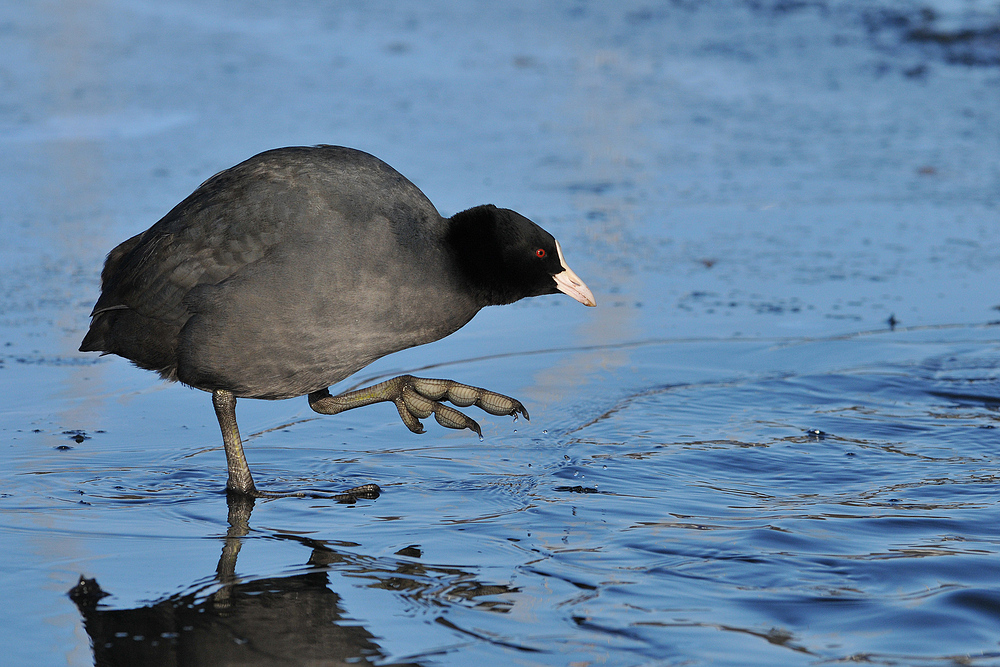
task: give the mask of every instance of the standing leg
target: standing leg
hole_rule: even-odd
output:
[[[232,392],[227,390],[214,390],[212,395],[214,408],[221,428],[228,465],[228,476],[227,489],[233,492],[253,497],[258,495],[250,470],[245,457],[239,432],[235,414],[236,399]]]
[[[228,467],[228,475],[227,490],[232,494],[237,494],[251,498],[302,497],[306,496],[327,497],[346,502],[352,502],[358,498],[373,499],[379,497],[380,489],[376,484],[366,484],[352,488],[342,493],[331,496],[312,492],[275,493],[257,490],[244,454],[235,414],[236,398],[229,390],[213,390],[213,403],[222,432]],[[246,509],[247,519],[252,506],[251,502]],[[230,508],[234,506],[231,499]],[[235,547],[238,551],[238,541]]]

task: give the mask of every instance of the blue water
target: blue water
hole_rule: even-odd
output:
[[[995,8],[981,3],[558,3],[312,4],[114,2],[0,8],[1,147],[0,342],[0,630],[7,664],[225,664],[813,665],[852,662],[887,665],[1000,665],[1000,518],[996,499],[1000,416],[1000,132],[1000,79]],[[523,400],[532,421],[478,415],[485,439],[428,424],[416,437],[385,404],[321,418],[304,401],[241,401],[237,410],[251,468],[263,489],[329,492],[376,481],[383,494],[350,502],[289,498],[228,506],[221,438],[207,394],[162,382],[119,359],[77,353],[107,250],[146,227],[211,174],[268,147],[324,142],[351,145],[376,154],[410,177],[447,214],[486,201],[518,209],[552,231],[599,300],[595,310],[555,295],[486,311],[452,337],[378,361],[338,390],[406,371],[488,387]],[[81,577],[92,580],[90,596],[68,596]]]

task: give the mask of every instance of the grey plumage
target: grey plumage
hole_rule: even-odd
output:
[[[474,421],[440,401],[474,404],[496,414],[528,414],[518,401],[497,393],[444,380],[401,377],[365,391],[333,396],[326,389],[386,354],[442,338],[464,325],[483,307],[561,291],[588,305],[594,305],[592,294],[566,265],[559,245],[547,232],[517,213],[492,206],[477,206],[445,220],[417,187],[376,157],[346,147],[289,147],[265,152],[210,178],[148,230],[123,242],[109,253],[102,275],[102,290],[80,350],[116,354],[165,377],[213,393],[230,467],[229,489],[256,495],[235,422],[235,398],[283,399],[309,394],[312,409],[329,414],[387,399],[395,402],[407,427],[421,433],[419,420],[433,412],[443,426],[480,430]]]

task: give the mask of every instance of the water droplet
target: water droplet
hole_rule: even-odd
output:
[[[602,468],[602,469],[606,470],[607,469],[607,465],[603,465]]]
[[[513,429],[513,433],[517,433],[517,429]]]
[[[479,436],[479,441],[482,442],[484,441],[484,436],[480,435]]]
[[[548,430],[547,429],[543,429],[542,433],[544,434],[548,434]]]
[[[518,420],[518,415],[519,414],[515,413],[513,415],[513,422],[515,422],[515,424]]]

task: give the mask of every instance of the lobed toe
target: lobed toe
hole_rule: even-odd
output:
[[[426,398],[409,387],[404,387],[401,393],[403,401],[408,411],[415,417],[419,419],[428,417],[434,410],[436,406],[435,402]]]
[[[420,378],[409,376],[407,384],[421,395],[434,401],[441,400],[449,391],[450,385],[454,384],[451,380],[446,380],[427,378]]]
[[[455,429],[462,429],[469,428],[481,436],[481,430],[478,424],[473,420],[457,410],[444,405],[438,405],[435,411],[435,419],[443,426]]]
[[[477,403],[483,410],[491,414],[498,415],[515,415],[522,412],[527,419],[527,414],[522,404],[517,400],[501,394],[486,391],[480,398]]]
[[[417,418],[410,411],[406,404],[404,399],[401,397],[394,401],[401,419],[408,429],[417,434],[425,432],[423,426]]]
[[[475,387],[454,383],[449,389],[447,393],[448,400],[459,407],[466,407],[474,405],[484,391]]]

